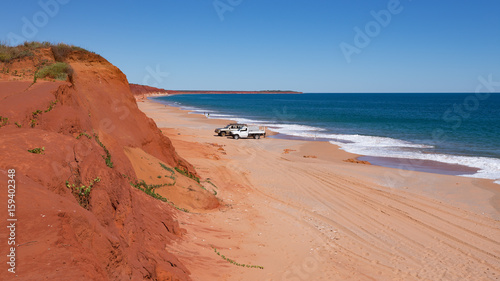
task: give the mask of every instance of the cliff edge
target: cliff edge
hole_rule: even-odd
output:
[[[11,171],[15,169],[15,216],[18,220],[16,234],[16,276],[22,280],[190,280],[189,270],[164,248],[172,241],[182,238],[184,230],[180,228],[175,214],[180,211],[207,210],[217,208],[219,204],[214,195],[200,188],[184,196],[183,202],[177,203],[155,192],[160,188],[182,185],[200,185],[194,167],[177,155],[171,141],[162,134],[154,122],[138,109],[125,75],[116,67],[100,56],[77,47],[61,44],[28,43],[17,47],[0,46],[0,182],[7,183]],[[2,205],[8,202],[7,192],[2,192],[0,198]],[[160,170],[162,174],[152,182],[152,175]],[[7,229],[2,228],[2,237],[8,237]],[[148,159],[152,163],[141,163],[140,159]]]

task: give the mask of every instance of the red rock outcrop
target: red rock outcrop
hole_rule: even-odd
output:
[[[47,65],[56,61],[52,48],[40,48],[33,51],[36,55],[0,63],[0,68],[22,69],[23,77],[3,73],[0,83],[0,142],[0,182],[2,187],[8,181],[8,169],[16,170],[16,215],[18,227],[16,232],[17,260],[16,274],[19,280],[190,280],[188,270],[164,247],[174,239],[179,239],[183,232],[175,218],[175,208],[130,186],[130,182],[137,178],[131,163],[124,151],[127,147],[140,149],[172,167],[178,167],[195,175],[195,169],[177,154],[169,139],[163,135],[154,122],[140,111],[131,92],[125,74],[100,56],[80,49],[71,49],[61,58],[74,70],[67,81],[38,81],[33,84],[33,76],[42,57]],[[91,187],[88,196],[80,196],[73,185]],[[6,210],[7,191],[0,194],[1,205]],[[2,226],[0,236],[7,237],[6,229]],[[27,151],[35,148],[42,148],[36,154]],[[4,222],[7,212],[2,212],[1,217]]]

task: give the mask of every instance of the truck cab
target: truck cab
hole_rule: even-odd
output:
[[[239,130],[240,129],[245,126],[247,126],[246,124],[232,123],[227,125],[223,128],[219,128],[215,129],[215,133],[219,136],[221,136],[223,137],[227,135],[231,135],[231,131]]]

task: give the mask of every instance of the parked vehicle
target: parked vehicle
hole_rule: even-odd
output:
[[[261,137],[265,137],[266,133],[265,128],[261,128],[257,126],[246,126],[246,125],[240,128],[241,129],[231,131],[231,134],[234,139],[245,138],[251,138],[258,139]]]
[[[248,125],[244,124],[232,123],[223,128],[219,128],[215,129],[215,133],[222,137],[232,134],[229,132],[233,131],[238,130],[243,127]]]

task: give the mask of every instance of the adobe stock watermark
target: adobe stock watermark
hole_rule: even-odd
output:
[[[224,15],[226,12],[233,12],[235,8],[243,3],[243,0],[214,0],[213,2],[213,6],[220,20],[220,21],[224,21],[225,18]]]
[[[391,23],[393,16],[401,13],[404,8],[401,4],[399,0],[389,0],[386,9],[381,10],[377,12],[373,10],[370,13],[373,18],[373,20],[366,23],[362,30],[359,26],[354,27],[355,34],[353,40],[353,44],[350,44],[344,41],[339,44],[339,46],[347,62],[347,63],[351,63],[352,59],[351,57],[355,54],[360,54],[364,48],[369,46],[373,38],[377,37],[381,33],[382,29],[387,27]]]
[[[148,66],[144,69],[149,73],[145,75],[142,81],[143,86],[144,85],[149,85],[153,87],[158,87],[160,83],[162,83],[170,74],[167,72],[162,72],[160,69],[160,65],[158,64],[157,63],[155,71],[149,66]],[[150,84],[150,79],[154,79],[154,83]]]
[[[314,231],[309,234],[310,243],[310,252],[294,264],[288,267],[282,274],[279,280],[294,281],[314,280],[320,274],[324,274],[325,267],[330,267],[330,259],[337,254],[338,247],[336,241],[339,240],[339,234],[338,230],[326,220],[323,219],[327,218],[313,210],[306,208],[298,210],[299,213],[293,216],[298,220],[300,220],[307,225]]]
[[[331,253],[329,252],[327,248],[320,248],[313,251],[311,255],[304,257],[300,265],[296,265],[290,270],[285,271],[282,276],[281,280],[286,281],[292,281],[311,280],[311,276],[315,273],[320,269],[320,265],[325,263],[328,259]]]
[[[50,19],[55,17],[59,12],[62,5],[65,5],[71,1],[69,0],[41,0],[37,2],[41,9],[34,13],[31,18],[24,17],[20,18],[23,23],[20,34],[18,34],[10,31],[7,35],[7,39],[10,44],[15,45],[19,45],[34,38],[41,28],[45,27],[49,23]]]
[[[462,122],[470,118],[472,113],[478,110],[481,102],[487,100],[491,95],[491,93],[498,92],[500,91],[500,81],[497,82],[493,81],[493,75],[489,74],[487,78],[480,76],[478,78],[478,84],[476,87],[474,94],[469,95],[464,99],[462,103],[455,104],[444,112],[442,118],[446,123],[451,125],[451,129],[455,130],[459,128],[462,124]],[[433,134],[433,139],[439,139],[443,134],[444,130],[440,129],[436,129]]]
[[[478,83],[473,94],[468,95],[459,103],[455,103],[445,110],[441,118],[444,123],[440,128],[436,128],[432,131],[431,135],[434,147],[442,143],[447,139],[447,135],[452,131],[459,129],[465,121],[472,117],[473,113],[479,110],[481,103],[483,103],[490,97],[492,93],[500,92],[500,80],[496,81],[493,80],[493,74],[489,74],[488,77],[480,76],[478,78]],[[425,161],[421,159],[405,159],[402,164],[399,165],[399,170],[394,170],[386,171],[384,174],[385,185],[393,188],[397,187],[397,184],[403,182],[405,178],[413,177],[415,172],[415,168]]]
[[[16,229],[17,225],[16,204],[16,169],[9,169],[7,176],[8,176],[7,183],[8,188],[6,192],[8,197],[7,202],[7,212],[8,210],[7,226],[9,234],[7,240],[6,244],[11,247],[7,247],[7,255],[8,272],[12,273],[16,273],[16,252],[17,248],[16,243]]]

